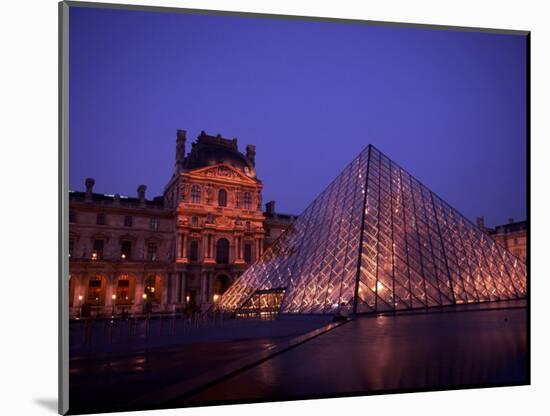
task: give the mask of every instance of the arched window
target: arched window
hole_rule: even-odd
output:
[[[227,205],[227,193],[224,189],[220,189],[218,193],[218,206],[222,207],[226,207]]]
[[[199,204],[201,199],[201,191],[199,186],[195,185],[193,185],[191,189],[191,199],[192,203],[197,204]]]
[[[249,192],[245,192],[243,198],[244,209],[250,210],[251,209],[252,201],[251,193]]]
[[[229,242],[226,238],[222,238],[217,241],[216,248],[216,262],[218,263],[225,264],[229,263]]]

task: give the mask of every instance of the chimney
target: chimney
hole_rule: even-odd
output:
[[[274,214],[275,212],[275,202],[276,201],[272,200],[266,203],[266,212],[269,214]]]
[[[509,218],[508,221],[509,224],[513,224],[514,223],[514,219],[513,218]]]
[[[175,162],[175,168],[176,174],[182,170],[184,162],[186,148],[185,150],[186,138],[186,131],[178,129],[177,132]]]
[[[476,218],[477,227],[483,231],[485,231],[484,218],[483,216]]]
[[[250,144],[246,146],[246,156],[252,163],[254,167],[255,165],[255,160],[256,150],[255,145],[250,145]]]
[[[146,185],[139,185],[137,189],[140,206],[144,207],[145,205],[145,193],[147,188]]]
[[[114,196],[113,201],[113,205],[115,206],[119,206],[120,204],[120,194],[116,193]]]
[[[87,202],[91,202],[92,200],[93,186],[94,188],[95,180],[92,178],[87,178],[85,181],[86,190],[86,194],[85,199]]]

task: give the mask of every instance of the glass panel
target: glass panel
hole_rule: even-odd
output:
[[[518,298],[526,296],[526,267],[522,263],[418,181],[372,146],[367,146],[306,209],[287,231],[227,290],[218,303],[220,309],[233,311],[261,307],[269,297],[259,295],[259,291],[284,290],[284,296],[278,298],[281,313],[314,313],[331,314],[342,308],[362,313]]]

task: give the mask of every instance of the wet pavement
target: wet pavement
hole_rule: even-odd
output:
[[[363,317],[349,323],[189,397],[184,397],[171,403],[171,407],[195,405],[203,403],[289,399],[305,397],[376,393],[381,391],[438,389],[508,384],[524,384],[528,383],[526,308],[481,311],[438,313],[418,315]]]
[[[154,343],[164,342],[168,345],[136,350],[134,345],[128,345],[128,352],[120,351],[121,343],[114,344],[112,352],[106,351],[104,344],[77,352],[73,350],[70,357],[70,414],[93,413],[117,410],[129,410],[132,402],[140,397],[149,396],[155,397],[155,392],[177,383],[196,378],[207,372],[217,368],[221,368],[244,357],[267,349],[326,324],[328,318],[280,321],[237,321],[222,327],[204,328],[178,336],[155,337]],[[161,407],[163,403],[158,403],[153,400],[149,405]],[[172,344],[180,341],[179,345]]]
[[[185,342],[179,345],[168,345],[174,340],[171,336],[167,345],[137,350],[104,352],[87,349],[78,354],[72,351],[70,362],[70,414],[135,410],[134,404],[141,399],[140,409],[181,407],[208,404],[289,399],[384,392],[511,384],[528,383],[526,307],[517,308],[420,314],[361,317],[235,373],[219,381],[204,384],[203,388],[187,390],[197,380],[201,382],[208,376],[270,348],[274,350],[308,332],[326,325],[327,319],[292,319],[253,323],[234,323],[223,328],[212,328],[209,336],[202,331],[184,336]]]

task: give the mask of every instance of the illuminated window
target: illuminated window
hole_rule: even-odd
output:
[[[218,206],[222,207],[226,207],[227,205],[227,193],[224,189],[220,189],[218,193]]]
[[[150,221],[150,229],[154,230],[158,230],[159,226],[159,220],[156,218],[151,218]]]
[[[133,223],[133,217],[131,216],[125,216],[124,219],[124,226],[128,227],[132,227]]]
[[[161,296],[160,289],[160,279],[156,276],[152,275],[147,278],[145,282],[145,292],[147,301],[153,301],[157,303],[160,302]]]
[[[195,185],[193,185],[191,189],[191,199],[192,203],[196,204],[200,204],[201,196],[201,191],[199,186]]]
[[[90,303],[94,303],[98,304],[102,302],[102,296],[103,282],[100,276],[97,276],[89,280],[87,296],[87,301]]]
[[[251,209],[252,201],[251,193],[249,192],[245,192],[243,197],[243,201],[244,209],[250,210]]]
[[[130,302],[131,299],[130,294],[130,281],[128,276],[124,275],[119,279],[117,283],[116,294],[116,302],[124,304]]]

